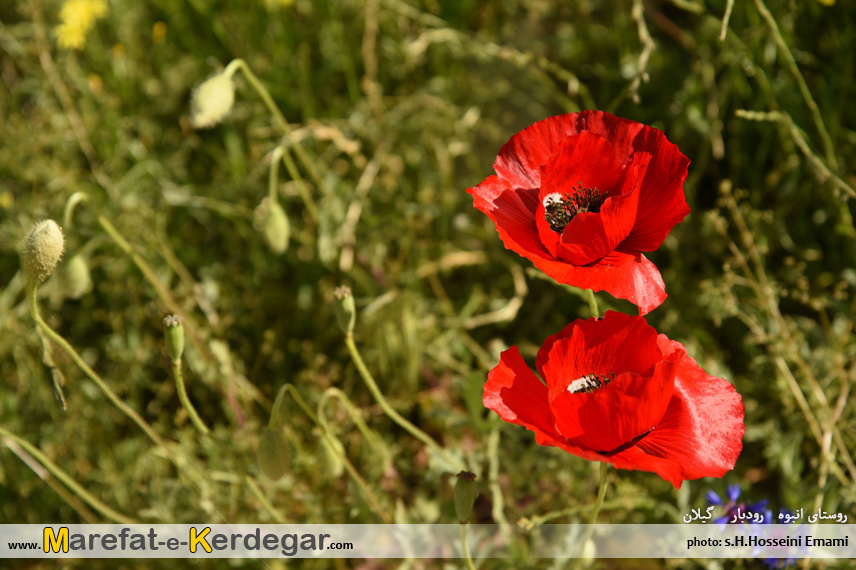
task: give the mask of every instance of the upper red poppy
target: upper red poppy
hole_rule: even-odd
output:
[[[506,421],[524,426],[535,433],[537,444],[558,447],[586,459],[607,462],[619,468],[655,472],[678,488],[683,481],[707,476],[720,477],[734,466],[741,451],[744,431],[744,407],[740,396],[728,381],[708,375],[679,343],[659,334],[640,317],[610,311],[601,319],[577,320],[546,340],[536,356],[536,367],[546,385],[525,364],[516,346],[504,351],[499,364],[490,372],[484,391],[484,405],[495,411]]]
[[[583,112],[557,116],[536,123],[513,136],[500,150],[494,165],[496,173],[468,191],[473,197],[475,206],[490,217],[506,247],[531,260],[540,269],[558,281],[586,289],[603,290],[632,302],[645,314],[660,305],[667,296],[659,270],[639,252],[655,250],[663,242],[669,231],[690,212],[682,191],[689,161],[659,130],[600,111]]]

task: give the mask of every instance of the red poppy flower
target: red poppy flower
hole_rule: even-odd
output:
[[[514,135],[500,150],[494,165],[496,173],[468,191],[473,196],[474,206],[490,217],[506,247],[529,259],[540,269],[557,281],[586,289],[602,290],[635,303],[643,315],[660,305],[666,297],[663,280],[655,265],[639,252],[657,249],[672,228],[689,213],[682,189],[689,161],[659,130],[600,111],[585,111],[548,118]]]
[[[733,467],[742,449],[744,407],[740,396],[728,381],[707,375],[680,343],[659,334],[640,317],[610,311],[601,319],[577,320],[547,339],[537,354],[536,367],[546,385],[526,366],[516,346],[503,352],[499,364],[490,372],[484,391],[483,405],[495,411],[506,421],[521,425],[534,432],[538,444],[558,447],[586,459],[611,463],[617,468],[655,472],[678,488],[683,481],[707,476],[720,477]]]

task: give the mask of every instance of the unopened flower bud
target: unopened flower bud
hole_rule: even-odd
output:
[[[211,127],[222,121],[232,108],[234,101],[234,87],[230,74],[220,73],[208,79],[194,90],[191,100],[191,122],[194,128],[206,128]]]
[[[38,284],[51,275],[62,255],[64,248],[64,240],[61,229],[57,223],[52,220],[45,220],[33,226],[26,239],[22,257],[22,264],[25,274],[34,282]]]
[[[88,265],[84,257],[79,254],[75,254],[62,266],[60,275],[64,292],[67,297],[73,299],[78,299],[92,290],[93,286]]]
[[[330,477],[337,478],[341,476],[344,470],[344,463],[342,459],[344,452],[344,448],[340,441],[334,437],[328,438],[322,436],[320,439],[319,450],[319,459],[322,467]]]
[[[289,462],[288,446],[282,434],[280,429],[274,429],[266,428],[261,436],[257,453],[258,464],[262,472],[271,480],[277,480],[281,478],[287,470]]]
[[[345,334],[352,334],[355,326],[356,313],[355,304],[352,292],[350,288],[344,285],[336,288],[333,292],[335,300],[334,305],[334,309],[337,321],[340,328]]]
[[[582,550],[581,559],[583,562],[584,567],[591,566],[596,557],[596,547],[594,542],[592,539],[588,539],[585,543]]]
[[[454,494],[455,508],[458,519],[461,524],[466,524],[471,516],[477,494],[476,483],[475,484],[476,475],[470,472],[462,471],[457,475],[458,479],[455,485]]]
[[[185,342],[183,325],[179,316],[175,315],[169,315],[163,319],[165,336],[165,342],[168,355],[173,362],[180,362],[182,357]]]
[[[290,230],[289,221],[285,212],[278,202],[265,199],[259,205],[256,210],[256,217],[259,221],[265,243],[272,252],[276,254],[280,254],[286,251],[289,242]]]

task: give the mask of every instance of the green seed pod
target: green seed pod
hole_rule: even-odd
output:
[[[274,429],[266,428],[262,434],[260,440],[257,453],[258,464],[262,472],[271,480],[278,480],[284,475],[288,468],[289,462],[289,456],[287,443],[284,438],[280,429]]]
[[[33,226],[26,239],[22,256],[22,266],[27,277],[37,284],[42,282],[52,274],[63,253],[64,247],[64,240],[61,229],[57,223],[52,220],[45,220]]]
[[[319,460],[322,467],[332,478],[338,478],[344,473],[344,463],[342,459],[344,455],[344,448],[339,440],[331,435],[332,445],[328,438],[321,436],[319,444]]]
[[[471,516],[477,493],[476,482],[475,484],[476,475],[470,472],[462,471],[457,475],[458,479],[455,485],[454,494],[455,507],[457,516],[461,524],[466,524]]]
[[[289,220],[283,209],[278,202],[272,202],[269,206],[263,228],[263,232],[264,240],[271,251],[276,254],[280,254],[286,251],[289,242],[290,230]]]
[[[334,308],[337,321],[340,328],[345,334],[352,334],[355,326],[356,313],[355,304],[351,289],[345,285],[335,288],[333,293],[335,300]]]
[[[74,299],[78,299],[92,290],[93,286],[88,265],[84,257],[79,254],[75,254],[62,266],[60,275],[63,291],[68,298]]]
[[[179,316],[175,315],[169,315],[163,319],[165,330],[165,342],[168,355],[173,362],[180,362],[182,357],[185,342],[183,325]]]

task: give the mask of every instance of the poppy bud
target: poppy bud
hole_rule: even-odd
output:
[[[65,294],[72,299],[78,299],[92,290],[93,286],[88,265],[84,257],[79,254],[75,254],[67,261],[61,269],[60,277]]]
[[[462,471],[457,475],[458,479],[455,485],[454,494],[455,507],[457,516],[461,524],[466,524],[470,518],[477,494],[477,490],[475,481],[476,475],[470,472]]]
[[[328,438],[322,436],[320,439],[319,452],[319,459],[323,469],[333,478],[337,478],[341,476],[344,470],[344,463],[342,459],[344,452],[344,448],[340,441],[334,437]]]
[[[41,283],[52,274],[63,253],[64,245],[64,240],[61,229],[57,223],[52,220],[45,220],[33,226],[26,239],[22,257],[22,265],[25,273],[34,283]]]
[[[165,330],[165,342],[168,355],[173,362],[180,362],[184,348],[184,330],[179,316],[175,315],[169,315],[163,319]]]
[[[195,129],[211,127],[222,121],[232,108],[234,101],[234,86],[230,75],[224,72],[213,76],[205,81],[194,90],[191,100],[191,123]]]
[[[285,252],[288,246],[290,231],[289,221],[285,212],[278,202],[265,199],[259,205],[256,209],[256,217],[260,222],[263,238],[267,246],[273,253],[278,254]]]
[[[259,444],[257,454],[258,465],[263,473],[271,480],[278,480],[284,475],[288,467],[289,462],[288,449],[287,443],[282,435],[281,430],[266,428],[263,432]]]
[[[333,293],[335,300],[334,308],[338,324],[341,330],[346,334],[352,334],[355,326],[356,311],[355,304],[352,292],[350,288],[343,285],[335,289]]]

